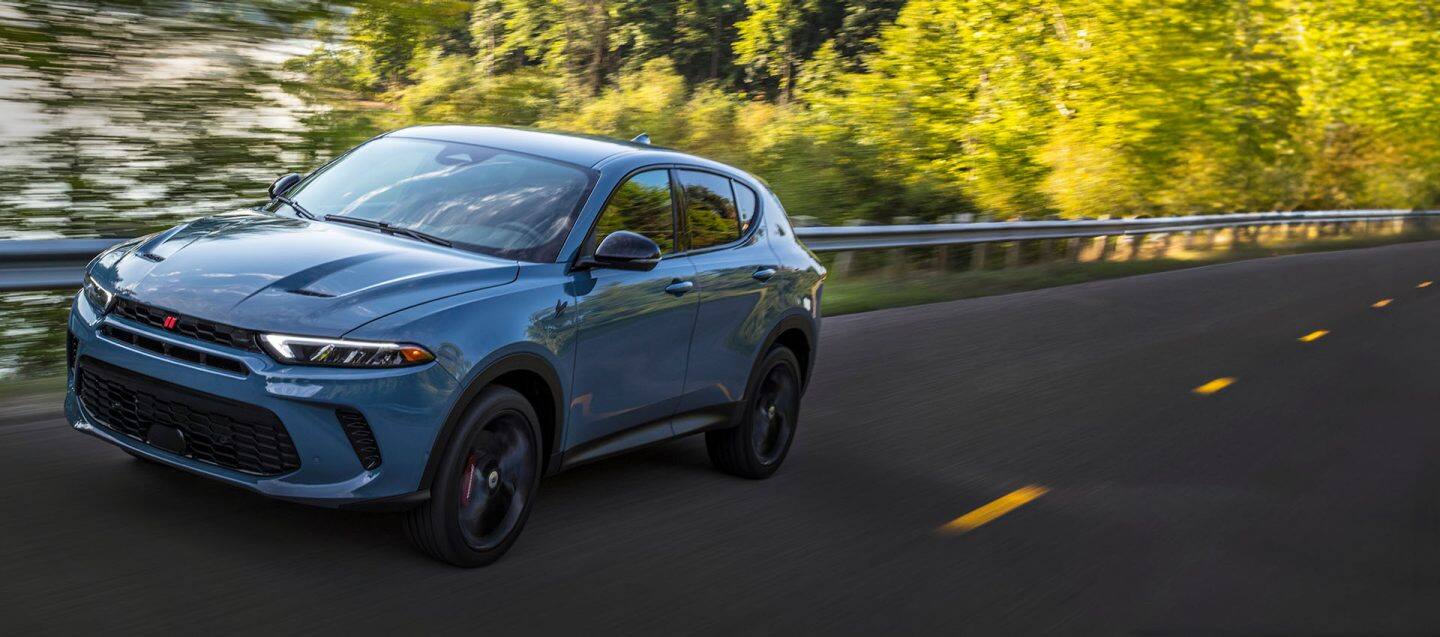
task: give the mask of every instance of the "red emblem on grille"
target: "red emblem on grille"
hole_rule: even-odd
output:
[[[177,317],[173,316],[165,316],[162,323],[163,327],[167,329],[173,330],[176,326],[178,322]]]

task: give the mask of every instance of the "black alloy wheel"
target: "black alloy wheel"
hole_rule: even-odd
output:
[[[460,476],[458,521],[467,544],[478,551],[492,550],[513,532],[528,504],[531,496],[530,487],[538,470],[534,461],[536,453],[528,432],[529,427],[517,413],[505,413],[488,422],[471,443]]]
[[[519,537],[538,493],[543,451],[538,419],[533,407],[523,395],[508,387],[496,386],[483,389],[457,425],[445,449],[430,490],[430,499],[407,513],[405,531],[417,548],[437,559],[460,567],[484,566],[500,558]]]
[[[753,479],[762,479],[770,476],[779,468],[789,451],[797,429],[802,386],[800,366],[794,354],[787,347],[777,346],[769,351],[757,369],[756,379],[751,382],[750,397],[738,422],[732,428],[706,432],[707,449],[714,466],[727,473]]]

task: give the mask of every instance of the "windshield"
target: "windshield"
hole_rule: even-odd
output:
[[[306,180],[289,196],[315,216],[338,215],[385,223],[395,227],[417,230],[452,242],[455,246],[497,256],[532,262],[553,261],[569,232],[590,183],[590,175],[584,168],[531,156],[473,145],[411,138],[385,137],[366,143]]]

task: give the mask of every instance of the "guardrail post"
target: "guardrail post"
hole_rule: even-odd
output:
[[[843,276],[848,275],[853,267],[854,255],[854,251],[843,251],[838,253],[832,267],[833,273],[837,276]]]
[[[977,243],[972,245],[970,270],[975,271],[980,271],[985,269],[987,254],[987,243]]]
[[[898,248],[888,251],[887,257],[889,262],[887,267],[892,275],[897,276],[901,275],[907,270],[908,264],[908,256],[906,248]]]
[[[1021,241],[1017,241],[1010,242],[1006,252],[1005,265],[1006,269],[1017,267],[1021,261]]]
[[[1116,236],[1105,236],[1101,238],[1101,246],[1099,254],[1096,261],[1101,262],[1107,261],[1113,252],[1118,239]]]
[[[1145,234],[1138,234],[1132,236],[1131,243],[1131,251],[1128,256],[1128,260],[1139,260],[1142,256],[1145,245],[1149,235]]]
[[[1080,259],[1082,242],[1088,239],[1078,238],[1071,238],[1066,240],[1066,259],[1073,262],[1078,262]]]
[[[941,272],[948,271],[951,247],[947,245],[942,245],[937,247],[935,253],[934,268]]]

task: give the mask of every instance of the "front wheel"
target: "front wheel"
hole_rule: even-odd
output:
[[[504,386],[485,389],[467,412],[445,449],[432,486],[430,500],[408,512],[404,528],[414,545],[438,560],[462,567],[484,566],[500,558],[518,538],[538,492],[542,451],[537,418],[533,408],[522,395]]]
[[[769,351],[758,370],[757,377],[739,423],[733,428],[706,432],[707,450],[714,466],[727,473],[753,479],[767,478],[778,469],[790,449],[798,422],[801,390],[799,364],[793,353],[783,345]]]

